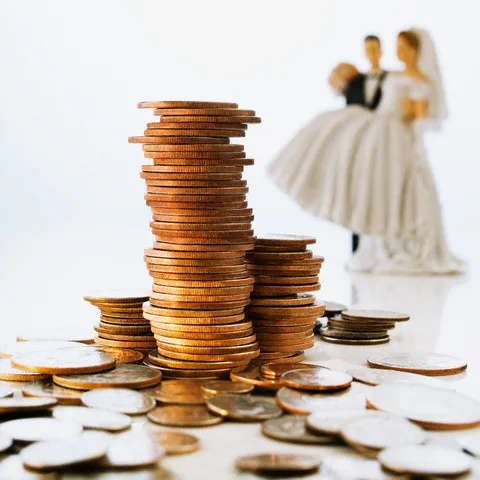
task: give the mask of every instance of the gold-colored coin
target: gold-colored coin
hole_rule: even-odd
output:
[[[187,454],[196,451],[200,448],[200,440],[196,437],[192,435],[180,432],[170,431],[149,431],[150,436],[154,442],[162,447],[167,455]]]
[[[307,472],[313,472],[318,470],[321,463],[320,459],[312,455],[288,454],[276,454],[272,453],[270,454],[250,455],[238,458],[235,463],[235,467],[239,470],[257,473],[282,475],[303,474]]]
[[[235,420],[252,422],[253,421],[260,421],[281,416],[283,412],[278,406],[273,398],[264,396],[240,395],[224,394],[220,394],[207,399],[207,407],[216,414]]]
[[[112,340],[106,339],[98,336],[95,337],[95,341],[98,345],[116,348],[146,349],[151,349],[155,348],[156,344],[152,336],[152,341],[134,341]]]
[[[190,361],[174,359],[161,355],[159,355],[157,351],[152,351],[148,357],[150,362],[158,366],[163,367],[176,368],[184,370],[204,370],[202,371],[216,370],[229,369],[245,365],[248,363],[249,359],[234,361]]]
[[[204,395],[209,396],[224,394],[246,394],[252,392],[254,389],[254,385],[250,385],[243,383],[226,380],[216,380],[212,381],[205,382],[201,385],[201,389]]]
[[[122,363],[129,364],[138,364],[143,360],[144,356],[141,352],[134,350],[115,348],[103,346],[98,346],[97,349],[103,351],[115,357],[117,365]]]
[[[284,383],[280,380],[267,378],[262,376],[260,371],[261,365],[253,362],[246,366],[237,368],[232,370],[230,374],[231,381],[244,383],[264,389],[277,390],[284,386]]]
[[[281,378],[283,374],[292,370],[310,369],[314,369],[319,367],[317,365],[302,363],[283,362],[279,363],[268,363],[260,366],[260,371],[262,375],[268,378],[275,379]]]
[[[48,379],[50,375],[31,372],[15,368],[11,364],[10,359],[0,359],[0,380],[12,381],[29,382],[39,380]]]
[[[284,373],[281,378],[288,387],[302,390],[317,391],[330,391],[341,390],[349,387],[353,380],[351,376],[345,373],[335,371],[322,367],[316,367],[318,368],[309,369],[291,370]]]
[[[172,427],[203,427],[216,425],[223,422],[223,417],[211,413],[205,405],[168,405],[166,406],[158,407],[149,413],[148,414],[148,419],[154,423]]]
[[[192,405],[197,404],[204,404],[205,402],[203,392],[201,387],[203,383],[193,380],[165,380],[149,393],[159,402],[173,404],[188,404]]]

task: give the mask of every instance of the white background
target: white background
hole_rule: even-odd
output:
[[[307,215],[268,182],[263,171],[280,147],[306,122],[319,111],[342,106],[341,100],[332,96],[325,80],[336,62],[348,59],[365,69],[362,36],[376,32],[384,42],[384,67],[396,68],[394,37],[398,31],[415,24],[430,30],[438,47],[448,95],[451,118],[441,133],[428,137],[428,148],[442,198],[448,238],[454,251],[474,264],[480,238],[478,230],[480,136],[478,127],[480,63],[478,57],[480,8],[474,0],[441,1],[324,0],[160,1],[38,1],[0,0],[0,217],[2,322],[11,327],[10,333],[30,324],[91,323],[97,314],[81,300],[82,295],[91,288],[150,284],[142,258],[144,248],[150,246],[149,213],[143,201],[144,186],[138,174],[144,157],[139,146],[126,143],[129,136],[141,134],[151,113],[135,109],[137,101],[181,99],[231,101],[258,112],[264,123],[250,128],[246,138],[247,151],[257,164],[246,172],[250,187],[249,202],[256,212],[255,230],[312,234],[318,237],[317,252],[326,256],[322,295],[352,303],[351,280],[342,267],[349,254],[349,234],[342,229]],[[381,278],[372,288],[371,279],[362,280],[363,298],[378,305],[386,300],[384,290],[398,294],[399,289]],[[458,282],[449,280],[423,281],[416,279],[401,285],[404,297],[425,289],[435,299],[446,296],[434,285]],[[461,289],[456,301],[467,307],[476,303],[475,290]],[[427,303],[422,310],[432,312]]]

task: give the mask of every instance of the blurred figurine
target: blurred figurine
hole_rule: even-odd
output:
[[[381,42],[378,36],[374,35],[369,35],[364,38],[365,55],[370,64],[370,70],[365,74],[359,72],[354,65],[346,63],[340,63],[332,72],[329,78],[329,83],[336,93],[344,95],[346,100],[346,105],[360,105],[374,111],[378,106],[380,102],[382,94],[382,84],[387,74],[381,67],[380,62],[382,55]],[[353,232],[352,239],[352,251],[355,252],[359,244],[359,235]]]
[[[348,264],[348,269],[353,272],[399,274],[446,274],[461,273],[466,270],[466,264],[451,253],[446,244],[443,230],[441,210],[434,180],[423,145],[424,129],[440,127],[446,117],[445,97],[442,80],[433,43],[428,33],[422,30],[408,30],[399,33],[397,39],[397,57],[405,65],[402,71],[389,73],[383,84],[383,93],[375,111],[356,105],[318,115],[293,138],[269,166],[268,171],[274,182],[298,202],[304,209],[317,216],[328,219],[362,235],[360,245]]]

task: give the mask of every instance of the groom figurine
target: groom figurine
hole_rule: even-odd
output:
[[[364,38],[365,54],[370,64],[370,70],[365,74],[360,72],[352,65],[344,63],[337,66],[330,77],[330,83],[333,88],[345,96],[347,105],[360,105],[374,111],[378,106],[380,102],[382,94],[382,84],[387,74],[388,73],[381,68],[380,61],[382,55],[381,42],[378,36],[373,35],[369,35]],[[359,236],[353,232],[352,241],[352,251],[355,252],[359,244]]]

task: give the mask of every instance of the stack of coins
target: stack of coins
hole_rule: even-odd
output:
[[[150,322],[159,349],[149,355],[149,362],[162,369],[166,378],[185,376],[211,378],[227,374],[230,369],[247,363],[260,353],[251,324],[244,319],[244,308],[249,304],[253,283],[245,262],[245,253],[254,248],[253,216],[246,200],[247,187],[242,175],[244,165],[253,165],[253,160],[246,158],[243,145],[229,143],[231,137],[243,137],[249,123],[260,123],[252,110],[239,110],[237,104],[209,102],[142,102],[139,108],[154,108],[154,114],[161,116],[158,122],[148,123],[143,137],[130,137],[131,143],[142,143],[145,157],[153,159],[153,165],[143,165],[141,176],[147,184],[146,204],[151,208],[153,219],[150,225],[156,240],[152,249],[145,250],[145,259],[153,284],[149,303],[144,305],[144,315]]]
[[[95,339],[95,343],[101,347],[141,350],[146,353],[157,346],[150,328],[149,321],[143,317],[142,304],[150,298],[143,292],[135,293],[112,290],[113,291],[98,291],[88,295],[84,296],[84,299],[100,309],[101,314],[99,323],[93,327],[97,333]]]
[[[313,256],[313,252],[307,249],[307,245],[315,243],[315,238],[295,235],[274,235],[258,237],[254,249],[247,257],[250,271],[255,276],[255,283],[250,305],[247,309],[248,318],[253,324],[261,350],[260,359],[267,360],[291,357],[306,349],[313,347],[314,343],[313,331],[317,318],[324,313],[325,305],[315,302],[315,296],[306,292],[319,291],[318,275],[324,260],[323,257]]]
[[[343,311],[348,309],[347,306],[340,303],[328,301],[322,301],[325,305],[325,311],[323,317],[317,319],[315,327],[318,334],[323,326],[324,327],[328,325],[328,319],[335,316],[339,315]]]
[[[335,315],[329,318],[327,325],[319,329],[321,339],[327,342],[332,343],[351,345],[375,345],[387,343],[390,339],[388,331],[394,328],[396,322],[409,320],[409,316],[401,313],[377,310],[345,310],[339,315]]]

